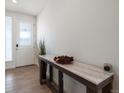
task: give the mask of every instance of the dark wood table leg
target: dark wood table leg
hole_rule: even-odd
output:
[[[42,84],[42,70],[43,62],[42,64],[41,60],[39,60],[39,66],[40,70],[39,68],[39,74],[40,84]]]
[[[53,80],[53,68],[50,64],[49,67],[49,76],[50,74],[49,79],[51,83]]]
[[[47,79],[46,78],[47,66],[47,62],[46,64],[43,60],[43,66],[42,68],[43,70],[42,69],[43,79]]]
[[[47,86],[51,89],[52,93],[57,93],[57,85],[56,85],[54,81],[53,83],[53,69],[52,65],[49,64],[49,76],[47,76],[46,82]]]
[[[86,91],[88,91],[85,93],[99,93],[100,90],[94,89],[92,89],[89,87],[88,86]]]
[[[112,82],[111,82],[103,88],[102,89],[102,93],[112,93],[111,89],[112,91]]]
[[[63,72],[59,71],[58,75],[59,73],[58,84],[58,93],[63,93]]]
[[[44,84],[44,81],[42,80],[46,79],[46,75],[47,65],[44,61],[40,60],[39,61],[40,73],[40,84]]]

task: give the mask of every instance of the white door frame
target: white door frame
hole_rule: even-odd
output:
[[[16,56],[15,49],[15,45],[14,47],[15,43],[15,24],[14,26],[15,18],[11,15],[6,13],[6,16],[11,17],[12,17],[12,61],[5,62],[6,67],[5,65],[6,69],[12,68],[15,68],[15,54]]]

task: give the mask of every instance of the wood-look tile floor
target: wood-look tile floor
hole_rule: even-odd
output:
[[[24,66],[26,67],[21,67],[9,70],[6,70],[5,83],[5,92],[8,93],[52,93],[50,89],[45,85],[40,85],[39,80],[39,70],[37,66]]]

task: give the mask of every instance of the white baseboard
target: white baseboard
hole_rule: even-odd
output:
[[[5,65],[5,69],[10,69],[15,68],[15,66],[13,62],[6,62]]]

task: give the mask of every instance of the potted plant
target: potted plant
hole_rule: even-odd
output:
[[[39,46],[39,54],[41,55],[45,55],[46,53],[45,43],[43,39],[43,41],[41,40],[40,39]]]

